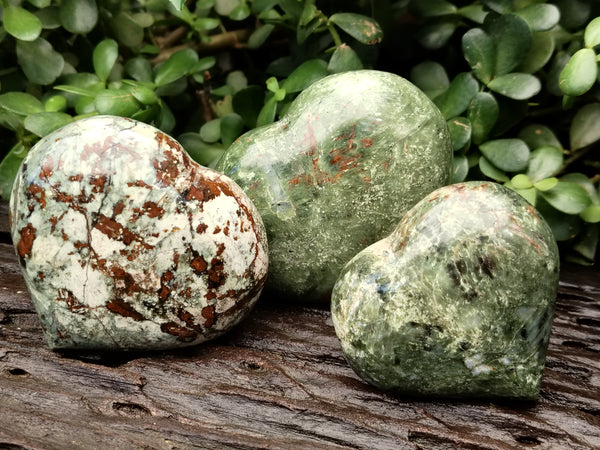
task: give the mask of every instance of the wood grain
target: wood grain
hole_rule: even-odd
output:
[[[600,449],[600,270],[573,266],[564,267],[540,400],[531,403],[426,401],[392,396],[364,384],[346,364],[333,329],[328,309],[287,303],[281,298],[262,298],[248,319],[223,338],[183,351],[144,353],[109,353],[53,352],[47,348],[13,250],[8,242],[7,219],[0,219],[0,315],[0,448],[23,449],[108,448],[128,449],[241,448],[329,449],[344,448],[386,449],[444,449],[467,448],[500,449]],[[0,206],[0,217],[6,214],[6,204]]]

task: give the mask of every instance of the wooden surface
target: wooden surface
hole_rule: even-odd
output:
[[[46,346],[7,233],[6,205],[0,204],[0,449],[40,449],[103,448],[125,449],[248,448],[322,449],[347,448],[384,449],[443,449],[466,448],[501,449],[600,449],[600,270],[569,265],[564,267],[540,400],[532,403],[426,401],[396,397],[376,390],[361,382],[344,361],[327,308],[288,305],[278,299],[262,298],[250,317],[228,335],[210,343],[181,351],[150,353],[83,353],[51,352]]]

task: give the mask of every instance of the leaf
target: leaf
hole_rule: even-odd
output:
[[[535,182],[534,185],[535,188],[540,191],[546,191],[553,188],[559,181],[558,179],[554,177],[549,177],[551,178],[546,178],[542,180]]]
[[[417,37],[420,44],[427,49],[432,50],[436,50],[445,46],[454,33],[459,23],[454,18],[446,19],[444,18],[436,23],[420,28]]]
[[[510,11],[512,7],[511,0],[482,0],[482,3],[486,6],[491,10],[500,14],[506,13]]]
[[[516,14],[528,23],[532,30],[539,31],[547,31],[554,27],[559,23],[560,17],[560,11],[557,6],[550,4],[533,4],[516,12]]]
[[[560,22],[563,27],[569,30],[575,30],[577,31],[581,28],[583,28],[589,19],[591,10],[591,2],[588,0],[555,0],[554,2],[559,8],[561,12],[561,17]]]
[[[472,139],[475,144],[479,144],[487,138],[498,118],[499,112],[498,104],[492,94],[485,92],[478,92],[472,99],[467,111],[467,117],[471,123],[472,131]]]
[[[561,169],[563,162],[563,153],[561,149],[553,146],[544,146],[538,148],[531,152],[528,169],[527,170],[527,175],[535,182],[554,175]]]
[[[258,127],[269,124],[273,122],[275,118],[277,107],[277,101],[271,96],[264,104],[258,115],[257,120],[256,126]]]
[[[45,7],[35,12],[35,14],[42,23],[42,28],[47,30],[60,28],[61,26],[59,11],[59,8],[56,6],[51,6],[49,7]]]
[[[574,238],[581,231],[582,225],[582,221],[578,215],[571,215],[563,213],[553,207],[541,196],[536,206],[552,230],[554,237],[557,241],[566,241]]]
[[[102,82],[105,82],[110,74],[113,67],[119,55],[118,44],[112,39],[105,39],[99,43],[94,49],[93,56],[93,64],[95,73]]]
[[[453,161],[453,167],[451,177],[451,184],[458,183],[464,181],[469,171],[469,167],[468,158],[464,155],[459,154],[454,156]]]
[[[511,179],[511,183],[514,188],[521,190],[529,189],[533,187],[533,184],[531,179],[527,175],[523,174],[517,174]]]
[[[222,16],[226,16],[230,15],[233,10],[241,4],[241,0],[216,0],[214,8],[217,13]]]
[[[128,12],[121,11],[113,17],[110,23],[114,34],[119,43],[125,46],[133,48],[138,46],[142,43],[144,36],[144,30],[133,18]]]
[[[244,128],[244,124],[243,120],[241,116],[235,113],[232,113],[227,115],[221,119],[220,128],[221,140],[225,148],[228,148],[242,133]]]
[[[479,4],[471,4],[473,5],[468,5],[457,10],[458,14],[469,19],[474,22],[479,24],[483,24],[488,13],[489,12],[485,11],[483,6]]]
[[[43,38],[39,37],[35,40],[30,42],[18,40],[16,47],[18,61],[23,71],[30,82],[41,85],[48,85],[54,82],[61,74],[65,63],[62,55],[54,50],[51,44]]]
[[[464,56],[476,77],[486,84],[492,79],[494,74],[496,57],[495,52],[495,46],[491,37],[483,30],[479,28],[473,28],[463,35],[462,42],[462,48]]]
[[[140,104],[127,89],[108,89],[100,92],[95,99],[94,104],[96,111],[100,114],[106,114],[126,117],[130,117],[140,109]]]
[[[200,130],[200,136],[204,141],[208,143],[212,143],[216,142],[221,139],[221,119],[217,118],[203,124]]]
[[[264,90],[257,86],[250,86],[238,92],[233,96],[232,103],[234,111],[242,117],[245,126],[249,128],[255,128],[257,119],[264,101]]]
[[[584,174],[575,172],[571,172],[561,177],[561,181],[573,182],[578,184],[585,189],[589,196],[593,204],[600,204],[600,198],[599,194],[596,190],[595,186],[591,179]]]
[[[413,83],[422,90],[430,99],[434,99],[447,90],[450,84],[448,76],[443,66],[437,62],[429,61],[425,61],[415,66],[411,69],[410,78]]]
[[[592,48],[600,44],[600,17],[597,17],[591,21],[586,27],[584,33],[584,37],[585,47]]]
[[[562,145],[551,129],[544,125],[538,124],[530,124],[525,127],[519,132],[518,137],[526,142],[530,149],[537,149],[544,146],[556,147],[562,150]]]
[[[312,59],[305,62],[299,66],[290,74],[288,78],[284,80],[281,87],[288,93],[292,93],[299,92],[305,89],[313,83],[323,78],[328,75],[327,63],[320,59]]]
[[[24,92],[8,92],[0,95],[0,107],[8,111],[16,113],[25,116],[45,111],[41,101],[32,95]]]
[[[152,67],[150,61],[146,58],[140,56],[130,59],[125,63],[124,68],[125,72],[131,76],[135,81],[152,82],[153,80],[153,74]]]
[[[226,80],[227,85],[232,88],[232,93],[234,94],[244,89],[248,86],[248,81],[246,76],[243,71],[239,70],[234,70],[227,75]]]
[[[583,225],[583,230],[579,234],[577,242],[573,245],[573,249],[583,256],[587,260],[583,263],[593,263],[598,245],[600,227],[594,224],[587,223]],[[583,217],[583,212],[581,216]]]
[[[513,14],[506,14],[497,17],[489,23],[488,32],[492,38],[496,45],[496,57],[494,73],[499,76],[504,75],[510,72],[524,59],[528,52],[531,44],[531,31],[528,24],[521,18]]]
[[[559,78],[559,86],[561,90],[565,95],[574,96],[578,96],[583,94],[589,90],[595,82],[597,78],[598,72],[596,57],[594,50],[588,48],[584,48],[577,51],[571,58],[561,72]]]
[[[144,105],[152,105],[158,103],[159,99],[153,90],[139,83],[135,83],[128,80],[123,80],[123,83],[132,87],[129,91],[134,98]]]
[[[330,16],[329,21],[337,26],[361,43],[370,45],[380,43],[383,37],[383,31],[377,22],[373,19],[363,15],[352,13],[337,13]]]
[[[434,100],[446,120],[450,119],[463,113],[468,107],[471,101],[477,93],[479,89],[479,84],[472,74],[467,72],[464,72],[457,75],[452,81],[447,91],[442,95]]]
[[[503,171],[512,172],[516,172],[526,169],[530,155],[530,151],[525,142],[519,139],[498,139],[485,142],[480,145],[480,150],[485,157],[495,166]]]
[[[162,86],[172,82],[190,73],[190,71],[198,61],[198,55],[193,49],[185,49],[177,52],[170,56],[160,67],[156,73],[154,82],[158,86]]]
[[[39,18],[25,9],[17,6],[9,5],[4,8],[3,15],[3,24],[6,31],[11,35],[17,39],[25,41],[33,41],[40,35],[42,28],[42,24]]]
[[[496,167],[488,160],[482,155],[479,160],[479,168],[484,175],[490,178],[499,182],[505,182],[509,181],[509,179],[504,172],[500,170]]]
[[[44,110],[47,112],[64,112],[67,108],[67,101],[64,95],[56,94],[45,98],[44,103]]]
[[[525,57],[517,67],[515,71],[533,74],[540,70],[550,61],[555,49],[555,41],[552,32],[534,32],[532,35],[532,40],[530,50]]]
[[[410,2],[411,12],[421,17],[433,17],[454,14],[457,10],[456,6],[445,0],[420,0],[415,2]]]
[[[346,44],[343,44],[337,47],[328,64],[328,73],[338,73],[355,70],[359,70],[364,68],[360,59],[354,50]]]
[[[586,222],[591,223],[600,223],[600,205],[590,205],[580,213],[581,218]]]
[[[17,142],[9,151],[0,163],[0,197],[6,200],[10,199],[13,184],[24,157],[27,153],[27,149],[21,142]]]
[[[462,117],[455,117],[447,122],[451,138],[453,149],[455,151],[459,150],[466,146],[470,142],[472,130],[470,121],[466,118]]]
[[[563,181],[558,183],[555,187],[541,193],[542,197],[552,206],[556,209],[566,214],[579,214],[591,204],[591,200],[586,190],[578,184],[573,182]]]
[[[95,0],[62,0],[59,7],[59,17],[64,28],[71,33],[82,34],[87,34],[94,28],[98,20],[98,11]]]
[[[572,151],[585,147],[599,140],[600,138],[600,112],[600,103],[590,103],[580,108],[573,118],[570,129],[570,146]]]
[[[40,112],[28,116],[25,120],[24,124],[26,129],[39,137],[43,137],[55,130],[73,121],[73,118],[68,114],[61,112]]]
[[[173,6],[176,10],[181,11],[185,3],[185,0],[169,0],[169,1]]]
[[[509,74],[501,75],[491,81],[487,86],[493,91],[510,98],[517,100],[526,100],[538,94],[541,89],[541,84],[537,77],[526,73],[511,73]]]
[[[275,25],[271,24],[264,24],[254,30],[248,39],[248,47],[251,49],[256,49],[262,46],[267,39],[271,34],[275,28]]]

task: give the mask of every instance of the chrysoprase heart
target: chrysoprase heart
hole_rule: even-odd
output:
[[[532,399],[538,396],[549,337],[558,283],[559,264],[557,247],[550,229],[538,212],[518,194],[494,183],[468,182],[441,188],[425,198],[409,211],[391,235],[360,252],[343,270],[332,293],[332,315],[335,328],[348,362],[362,379],[378,387],[410,395],[453,397],[509,397]]]
[[[342,266],[361,249],[390,233],[403,214],[425,195],[449,182],[452,153],[446,122],[437,108],[421,91],[403,78],[385,72],[366,70],[329,76],[313,84],[294,101],[286,114],[279,122],[248,132],[234,143],[219,162],[217,169],[234,179],[247,193],[260,211],[269,236],[270,268],[267,286],[290,297],[309,299],[327,298]]]
[[[29,152],[17,176],[11,198],[12,237],[22,265],[23,273],[50,347],[69,348],[161,349],[195,344],[219,335],[241,320],[257,300],[266,278],[267,260],[266,234],[259,216],[250,200],[232,180],[192,161],[177,142],[152,126],[119,117],[99,116],[75,122],[46,136]]]

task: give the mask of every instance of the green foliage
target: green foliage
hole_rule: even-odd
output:
[[[509,186],[534,204],[549,222],[567,257],[586,264],[595,260],[600,230],[600,166],[597,155],[600,138],[600,91],[598,80],[600,39],[600,4],[593,0],[350,0],[140,0],[133,2],[110,0],[0,0],[0,141],[8,143],[0,151],[0,196],[7,198],[17,168],[30,147],[44,135],[80,117],[97,114],[122,115],[149,123],[177,137],[194,159],[207,166],[213,165],[227,147],[248,129],[273,122],[283,115],[296,95],[312,83],[332,73],[369,68],[393,71],[413,81],[438,105],[448,123],[454,149],[453,182],[469,179],[491,179]]]

